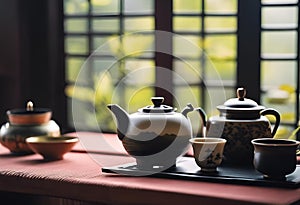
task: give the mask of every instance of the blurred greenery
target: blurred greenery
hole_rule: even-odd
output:
[[[115,125],[111,119],[111,116],[109,112],[102,112],[103,108],[109,104],[111,100],[113,87],[112,78],[108,72],[104,72],[94,75],[93,81],[95,82],[94,87],[87,87],[71,85],[66,86],[65,92],[67,96],[86,103],[94,105],[95,113],[97,116],[93,116],[94,112],[84,112],[84,116],[79,116],[85,119],[86,125],[92,129],[96,129],[98,122],[101,126],[101,129],[108,130],[114,129]],[[94,117],[98,120],[96,125],[94,121]]]
[[[67,74],[69,81],[75,83],[67,86],[65,90],[66,95],[71,98],[93,106],[94,110],[85,109],[87,111],[74,118],[80,122],[80,127],[84,127],[86,123],[85,128],[96,129],[100,125],[102,130],[115,130],[115,125],[111,114],[105,107],[114,100],[114,94],[119,98],[114,101],[122,106],[129,105],[129,110],[136,111],[145,101],[145,99],[149,99],[154,95],[153,88],[150,86],[154,84],[154,62],[147,60],[140,60],[135,58],[144,55],[142,54],[150,48],[153,43],[153,36],[131,33],[133,34],[125,34],[121,36],[113,35],[107,37],[101,41],[103,48],[100,44],[97,50],[79,67],[81,60],[77,60],[73,57],[68,59],[68,64]],[[99,59],[99,55],[103,52],[107,53],[108,48],[114,59]],[[80,50],[77,44],[72,45],[67,40],[66,45],[71,45],[68,51],[73,52]],[[87,71],[96,66],[98,67],[94,69],[93,79],[89,79]],[[89,81],[92,86],[84,86],[85,81]],[[141,89],[140,86],[147,86]],[[75,118],[84,118],[85,120]],[[118,87],[114,87],[117,83]]]

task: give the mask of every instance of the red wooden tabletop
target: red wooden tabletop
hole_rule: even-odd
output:
[[[112,204],[189,204],[193,203],[212,204],[285,204],[300,203],[300,189],[294,189],[240,185],[205,182],[187,180],[167,179],[149,177],[145,176],[141,177],[127,176],[119,174],[110,174],[101,172],[101,167],[106,166],[112,166],[134,161],[135,160],[127,155],[116,135],[85,132],[77,132],[70,135],[76,135],[80,138],[80,142],[75,146],[73,151],[66,154],[63,160],[55,161],[44,161],[40,155],[36,154],[21,156],[12,155],[5,147],[0,146],[0,191],[4,191],[44,195],[93,202]]]

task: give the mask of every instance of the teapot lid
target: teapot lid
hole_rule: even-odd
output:
[[[258,119],[260,116],[260,111],[266,108],[260,105],[259,105],[254,101],[250,99],[245,98],[246,94],[246,90],[243,88],[238,88],[237,91],[237,98],[233,98],[228,100],[222,105],[217,106],[217,109],[221,112],[221,116],[225,116],[228,119]]]
[[[233,98],[226,101],[224,104],[226,107],[237,108],[253,108],[258,106],[258,104],[254,101],[250,99],[245,98],[246,94],[246,90],[243,88],[238,88],[237,91],[237,98]]]
[[[7,115],[29,115],[42,114],[52,112],[51,109],[47,108],[38,108],[34,107],[34,105],[32,101],[28,101],[26,105],[26,108],[18,108],[12,109],[7,111]]]
[[[167,105],[163,105],[164,97],[152,97],[151,100],[153,104],[140,109],[139,111],[146,113],[169,113],[175,111],[176,109],[172,107]]]
[[[33,102],[29,101],[25,109],[23,108],[18,108],[6,111],[8,117],[9,123],[13,125],[27,125],[25,126],[32,125],[41,125],[49,122],[51,118],[52,114],[51,110],[47,108],[34,108],[33,106]]]

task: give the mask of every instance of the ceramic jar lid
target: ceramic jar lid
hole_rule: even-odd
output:
[[[34,125],[48,123],[50,120],[52,115],[52,111],[50,109],[46,108],[34,108],[33,102],[29,101],[27,104],[26,108],[20,108],[9,110],[6,113],[8,117],[10,123],[14,125]]]
[[[176,109],[170,106],[162,104],[164,100],[164,98],[162,97],[152,97],[151,100],[153,104],[140,109],[139,111],[141,112],[148,113],[169,113],[175,111]]]

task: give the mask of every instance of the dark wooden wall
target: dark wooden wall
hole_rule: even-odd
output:
[[[66,99],[64,93],[64,62],[63,58],[64,52],[63,41],[62,0],[32,0],[28,1],[20,0],[0,0],[0,92],[1,96],[0,101],[0,122],[3,123],[7,120],[6,115],[6,110],[14,108],[25,107],[27,101],[32,100],[37,107],[50,107],[53,111],[53,118],[59,123],[61,127],[66,127]]]

